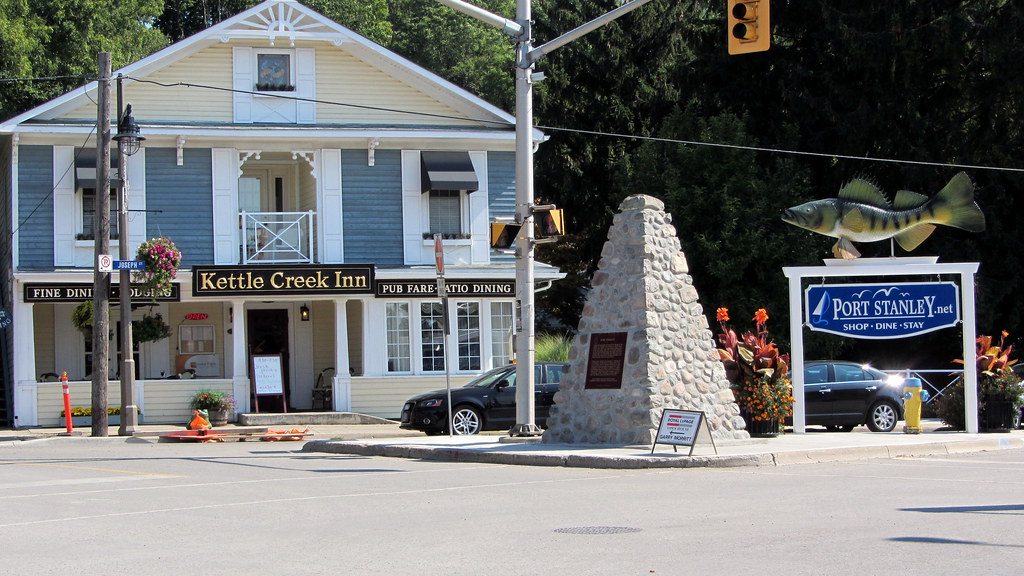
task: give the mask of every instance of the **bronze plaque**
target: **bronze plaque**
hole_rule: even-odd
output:
[[[622,378],[627,338],[627,333],[623,332],[592,334],[591,337],[585,385],[585,389],[620,389],[622,385]]]

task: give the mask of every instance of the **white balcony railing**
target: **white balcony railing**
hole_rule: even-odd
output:
[[[242,232],[242,259],[245,264],[256,263],[313,263],[313,211],[306,212],[241,212]]]

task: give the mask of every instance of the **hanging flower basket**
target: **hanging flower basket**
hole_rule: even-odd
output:
[[[161,340],[170,336],[171,332],[169,325],[164,322],[161,313],[153,315],[145,314],[142,319],[133,323],[133,335],[136,341],[141,342],[153,342]]]
[[[155,302],[156,296],[170,289],[181,262],[182,255],[170,239],[163,237],[143,242],[137,250],[137,259],[145,263],[144,269],[133,272],[133,280],[141,285],[142,290],[150,296]]]

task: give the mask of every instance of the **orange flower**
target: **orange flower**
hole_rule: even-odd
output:
[[[769,318],[766,309],[761,308],[756,311],[753,319],[756,323],[760,324],[764,324]]]
[[[728,313],[728,308],[721,307],[716,310],[717,320],[719,322],[728,322],[730,319]]]

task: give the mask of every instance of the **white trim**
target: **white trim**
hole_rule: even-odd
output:
[[[71,146],[53,146],[53,236],[54,266],[75,266],[75,237],[82,219],[81,210],[81,202],[76,196],[75,148]]]
[[[975,277],[980,263],[954,263],[946,264],[924,263],[912,258],[865,258],[849,262],[843,261],[833,262],[840,265],[809,267],[786,267],[782,269],[789,282],[791,351],[791,369],[793,390],[802,391],[804,387],[803,312],[803,302],[802,279],[809,278],[878,276],[936,276],[942,274],[958,274],[962,280],[960,289],[963,313],[962,336],[963,358],[973,358],[975,354],[974,344],[976,336]],[[978,433],[978,413],[977,374],[975,370],[964,370],[966,431],[970,433]],[[795,434],[805,433],[806,411],[803,393],[794,393],[793,426]]]
[[[318,257],[319,262],[327,264],[344,262],[344,237],[342,181],[342,155],[340,149],[321,149],[319,153],[319,167],[317,182],[317,207],[317,231],[319,248]]]
[[[213,176],[213,188],[212,192],[214,221],[213,231],[214,239],[214,263],[218,265],[238,264],[240,256],[238,209],[238,183],[239,163],[237,150],[233,148],[214,148],[212,152]]]

